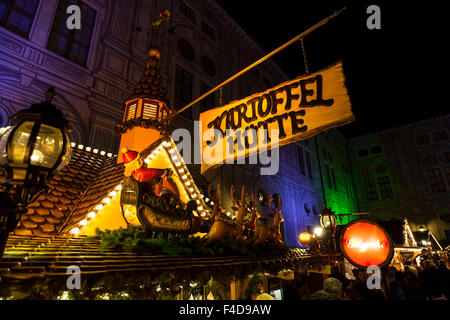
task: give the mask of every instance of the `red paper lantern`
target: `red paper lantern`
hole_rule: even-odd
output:
[[[350,262],[356,266],[360,267],[379,266],[383,266],[391,261],[393,254],[393,243],[388,233],[380,226],[374,222],[366,219],[358,219],[347,225],[341,234],[340,241],[340,246],[343,253]]]

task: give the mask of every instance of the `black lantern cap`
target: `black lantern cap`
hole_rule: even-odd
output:
[[[33,104],[27,109],[22,110],[10,117],[10,121],[14,123],[15,121],[23,120],[38,121],[45,124],[62,129],[66,129],[68,132],[72,131],[72,128],[68,121],[64,116],[62,112],[54,105],[51,102],[55,95],[55,90],[52,86],[45,92],[46,100],[42,102],[37,104]]]

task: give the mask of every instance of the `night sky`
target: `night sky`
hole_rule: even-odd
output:
[[[354,137],[441,115],[450,113],[450,92],[449,43],[450,3],[433,1],[417,2],[395,1],[322,1],[318,0],[310,1],[253,1],[217,0],[225,9],[262,48],[268,53],[294,37],[340,8],[346,7],[345,11],[325,25],[304,38],[310,72],[317,71],[330,65],[339,60],[343,60],[347,86],[356,119],[355,123],[339,128],[346,137]],[[299,41],[271,58],[287,73],[290,78],[294,78],[305,73],[301,47]],[[381,30],[369,30],[366,26],[366,21],[369,16],[365,11],[370,4],[377,4],[381,10]]]

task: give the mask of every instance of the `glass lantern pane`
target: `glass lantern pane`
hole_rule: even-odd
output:
[[[25,163],[25,156],[32,129],[35,123],[30,121],[26,121],[19,125],[19,126],[14,133],[11,143],[12,153],[12,161],[16,163]]]
[[[39,130],[31,157],[30,164],[48,168],[52,168],[54,166],[62,152],[63,142],[63,135],[61,130],[57,128],[42,124]]]
[[[67,134],[65,134],[66,146],[65,154],[62,157],[61,162],[58,166],[55,171],[59,171],[63,169],[69,162],[71,158],[72,150],[71,143],[69,138]]]
[[[3,127],[5,128],[0,128],[0,165],[8,163],[7,147],[7,143],[10,133],[10,131],[11,127]]]

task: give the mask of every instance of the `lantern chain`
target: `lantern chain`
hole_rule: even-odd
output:
[[[219,92],[219,106],[222,106],[223,104],[223,87],[220,87]]]
[[[300,40],[302,51],[304,62],[306,74],[309,74],[309,70],[308,65],[306,54],[303,38],[300,38]]]

